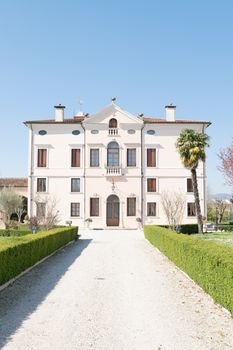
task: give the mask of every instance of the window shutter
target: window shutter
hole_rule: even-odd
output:
[[[191,178],[187,179],[187,192],[193,192],[193,183]]]
[[[80,149],[72,149],[71,164],[72,167],[80,167]]]

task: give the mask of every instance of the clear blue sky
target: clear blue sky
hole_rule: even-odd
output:
[[[110,102],[111,96],[116,96],[118,104],[130,112],[137,114],[142,112],[146,115],[158,117],[164,115],[164,106],[171,102],[177,105],[177,118],[208,119],[214,124],[207,130],[211,138],[211,147],[208,151],[208,173],[210,189],[213,193],[230,191],[226,187],[222,176],[217,169],[218,160],[216,155],[220,147],[230,145],[233,134],[233,23],[232,19],[233,7],[233,0],[197,0],[193,1],[181,0],[97,0],[42,0],[38,1],[20,0],[0,0],[0,99],[1,103],[0,116],[1,120],[0,133],[0,176],[27,176],[27,130],[22,123],[24,120],[53,117],[53,104],[61,103],[66,105],[66,117],[71,116],[74,110],[78,111],[78,101],[83,99],[85,112],[94,113]]]

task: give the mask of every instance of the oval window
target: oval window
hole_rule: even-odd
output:
[[[135,130],[131,129],[129,129],[128,132],[128,134],[135,134]]]
[[[99,132],[99,130],[91,130],[91,133],[94,134],[98,134]]]
[[[78,130],[73,130],[72,133],[74,135],[79,135],[80,133],[80,131]]]
[[[155,130],[149,130],[148,129],[147,134],[151,135],[154,135],[155,134]]]
[[[47,134],[47,131],[45,130],[41,130],[38,132],[40,136],[41,134],[42,136]]]

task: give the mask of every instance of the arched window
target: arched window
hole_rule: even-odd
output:
[[[117,142],[113,141],[108,144],[107,151],[107,166],[119,166],[119,146]]]
[[[117,120],[115,118],[111,118],[113,119],[110,119],[109,124],[109,128],[117,128]]]

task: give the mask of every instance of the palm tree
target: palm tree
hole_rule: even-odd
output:
[[[194,130],[187,129],[182,131],[176,142],[176,147],[180,155],[181,160],[184,166],[191,171],[193,187],[195,202],[196,213],[198,225],[198,232],[203,234],[203,222],[200,205],[199,195],[196,170],[200,161],[205,161],[206,157],[205,148],[209,146],[209,136],[204,133],[200,133]]]

